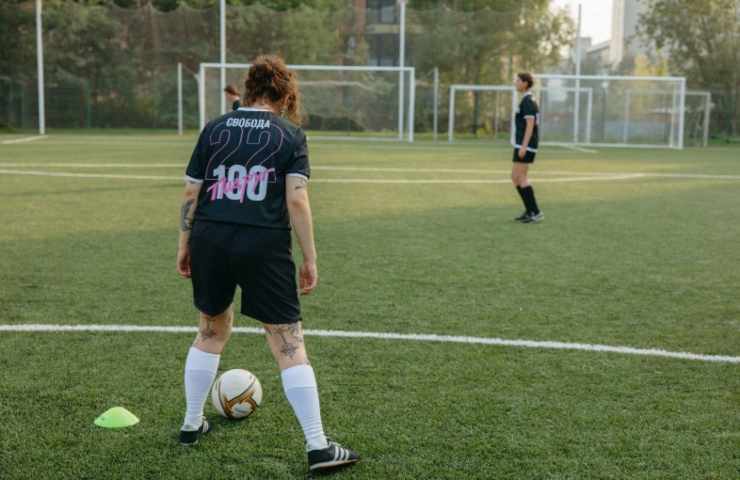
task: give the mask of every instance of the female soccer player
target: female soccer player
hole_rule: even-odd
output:
[[[241,107],[241,98],[240,94],[234,85],[230,84],[225,87],[224,91],[227,102],[231,102],[232,106],[232,110],[234,111]]]
[[[359,455],[326,438],[322,425],[316,379],[305,349],[295,268],[291,252],[291,224],[295,231],[304,258],[299,273],[301,294],[308,294],[317,286],[318,278],[311,212],[307,189],[310,173],[306,137],[299,126],[299,92],[296,78],[278,56],[259,56],[249,70],[245,84],[247,105],[210,122],[202,132],[186,171],[186,185],[181,211],[181,229],[177,259],[177,271],[183,277],[192,279],[194,303],[200,314],[199,332],[188,354],[185,367],[186,414],[180,434],[180,443],[193,444],[210,428],[203,414],[204,404],[216,374],[221,354],[231,334],[233,319],[233,299],[237,284],[242,288],[241,313],[262,322],[269,346],[280,369],[284,392],[304,432],[310,470],[321,470],[357,462]]]
[[[518,73],[515,83],[517,91],[523,95],[515,119],[515,139],[512,172],[511,178],[525,206],[525,212],[514,220],[524,223],[536,223],[544,220],[544,215],[538,207],[533,189],[528,178],[528,169],[530,164],[534,163],[538,147],[538,137],[539,109],[532,96],[531,89],[534,82],[531,73]]]

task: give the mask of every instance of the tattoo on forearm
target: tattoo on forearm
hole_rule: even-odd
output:
[[[192,228],[192,218],[190,215],[190,211],[196,199],[188,199],[181,205],[181,217],[180,230],[183,232],[190,231]]]
[[[298,190],[300,189],[307,188],[308,182],[305,178],[299,177],[297,177],[298,184],[296,186],[295,184],[294,190]]]
[[[283,355],[292,359],[297,353],[303,343],[303,334],[299,323],[292,323],[294,324],[280,325],[271,325],[266,327],[267,336],[279,336],[281,341],[280,352]]]

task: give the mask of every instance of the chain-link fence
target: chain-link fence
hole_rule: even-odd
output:
[[[206,9],[190,8],[186,2],[173,2],[177,7],[164,13],[151,4],[123,9],[113,2],[102,5],[71,1],[45,0],[43,10],[43,30],[47,126],[51,128],[177,128],[177,64],[184,66],[184,127],[197,128],[197,76],[199,63],[219,61],[219,2]],[[226,4],[227,61],[231,63],[248,62],[260,53],[278,53],[292,64],[398,66],[399,60],[400,12],[398,2],[381,0],[340,0],[322,9],[299,1],[297,7],[278,10],[256,3],[247,6]],[[420,0],[408,6],[406,25],[406,65],[415,67],[423,91],[417,104],[420,131],[431,131],[433,104],[429,79],[437,67],[441,85],[455,81],[498,82],[511,78],[514,65],[529,66],[544,64],[556,58],[536,46],[516,41],[527,28],[529,17],[521,7],[503,13],[489,9],[467,11]],[[17,48],[7,56],[0,72],[0,101],[3,106],[1,123],[11,128],[34,128],[38,121],[36,74],[34,1],[8,2],[0,6],[3,23],[9,27],[7,35],[16,39]],[[539,36],[542,43],[566,41],[570,32],[561,28],[556,35],[547,32]]]
[[[186,0],[123,2],[139,6],[124,8],[115,3],[44,0],[43,5],[43,29],[46,105],[46,123],[49,128],[121,128],[176,129],[178,125],[178,63],[183,67],[183,127],[199,128],[197,72],[201,63],[220,62],[220,13],[218,1],[198,1],[207,8],[192,8]],[[549,0],[471,2],[431,0],[407,1],[405,32],[405,66],[415,67],[416,85],[414,128],[421,138],[430,138],[435,131],[446,135],[450,84],[511,84],[517,71],[562,71],[562,51],[572,43],[573,26],[566,14],[551,9]],[[258,2],[226,2],[226,55],[228,63],[245,63],[262,53],[278,53],[290,64],[365,66],[399,66],[400,6],[396,0],[274,1],[291,7],[270,8]],[[4,45],[0,66],[0,128],[33,129],[38,125],[35,22],[35,1],[8,0],[0,4],[0,39]],[[330,112],[313,100],[306,104],[306,120],[323,121],[362,130],[364,125],[345,115],[361,92],[369,100],[373,89],[376,106],[385,110],[379,115],[363,112],[367,125],[377,125],[372,116],[397,116],[399,86],[381,82],[378,74],[372,79],[307,77],[306,87],[319,92],[311,98],[329,98],[338,109]],[[722,134],[738,116],[737,101],[727,92],[712,92],[711,134]],[[466,132],[500,132],[505,124],[491,117],[491,126],[462,126]],[[330,92],[330,84],[345,93],[353,86],[358,94],[341,103]],[[697,120],[686,121],[687,137],[698,134]],[[241,87],[244,72],[230,72],[230,81]],[[699,118],[704,110],[687,105],[687,112]],[[491,107],[507,119],[506,107]],[[494,96],[473,96],[473,110],[480,99]],[[701,88],[688,79],[688,88]]]

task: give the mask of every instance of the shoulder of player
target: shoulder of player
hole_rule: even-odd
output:
[[[521,103],[524,105],[531,106],[535,108],[537,108],[537,103],[532,94],[528,94],[523,97],[523,98]]]
[[[287,131],[294,133],[295,131],[300,129],[300,127],[284,117],[276,114],[273,114],[271,117],[274,122],[282,128]]]
[[[275,125],[281,128],[291,140],[299,140],[306,137],[305,133],[301,127],[297,125],[285,118],[280,116],[274,115],[272,119]]]

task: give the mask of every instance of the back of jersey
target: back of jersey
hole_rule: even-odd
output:
[[[201,134],[186,171],[186,179],[191,182],[202,183],[194,219],[269,228],[290,229],[285,194],[285,181],[287,176],[295,175],[308,178],[310,174],[306,137],[302,130],[268,110],[249,108],[240,108],[209,123]]]

